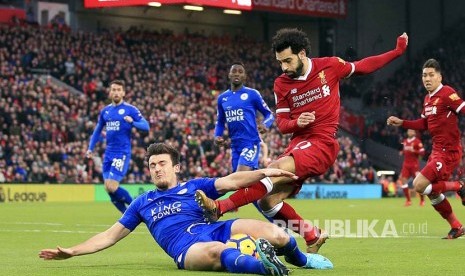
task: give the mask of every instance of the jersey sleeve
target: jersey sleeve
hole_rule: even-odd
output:
[[[216,199],[220,197],[221,196],[216,189],[215,184],[216,178],[197,178],[199,179],[194,179],[190,181],[190,185],[194,185],[196,190],[202,190],[209,198]]]
[[[278,128],[282,134],[292,133],[300,129],[297,123],[297,119],[290,119],[290,111],[291,113],[290,107],[285,97],[285,91],[281,87],[278,82],[279,78],[274,82],[274,92],[276,104],[276,120]]]
[[[463,107],[465,106],[465,102],[460,97],[457,93],[457,92],[452,89],[449,89],[447,94],[443,97],[444,102],[446,103],[450,110],[456,113],[456,114],[463,113],[465,114],[465,111]]]
[[[274,118],[273,114],[266,103],[263,99],[261,95],[258,91],[254,90],[253,96],[253,100],[254,106],[264,117],[262,124],[263,124],[268,128],[270,128],[275,119]]]
[[[345,78],[349,78],[355,71],[355,66],[352,62],[348,62],[339,57],[332,57],[330,58],[331,64],[335,69],[337,75],[339,79]]]
[[[222,95],[221,97],[221,94],[218,98],[217,103],[217,120],[215,126],[215,137],[217,137],[222,136],[224,131],[225,125],[225,119],[224,110],[221,104]]]
[[[137,122],[145,118],[143,116],[142,114],[138,108],[133,106],[131,109],[131,116],[135,122]]]
[[[132,231],[142,222],[142,218],[139,214],[138,210],[143,198],[146,198],[146,196],[142,195],[137,198],[129,205],[127,209],[123,215],[119,220],[119,221],[123,226],[131,231]]]
[[[105,119],[103,117],[103,110],[102,110],[99,116],[99,118],[97,124],[91,137],[88,149],[91,151],[93,151],[97,142],[98,141],[105,123]]]

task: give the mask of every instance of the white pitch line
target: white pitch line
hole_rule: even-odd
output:
[[[0,224],[13,225],[42,225],[55,226],[59,226],[64,225],[60,223],[56,223],[38,222],[0,222]]]
[[[50,230],[30,229],[14,230],[4,229],[0,229],[0,232],[4,232],[17,233],[21,232],[30,233],[56,233],[60,233],[79,234],[92,234],[101,233],[101,231],[91,231],[71,230]],[[140,231],[136,232],[132,232],[132,234],[147,234],[147,232],[143,232]]]

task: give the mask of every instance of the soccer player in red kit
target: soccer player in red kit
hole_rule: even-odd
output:
[[[272,168],[279,168],[296,174],[300,179],[294,180],[286,177],[266,178],[246,189],[240,189],[225,200],[212,201],[200,192],[196,195],[198,203],[202,207],[207,218],[214,221],[225,212],[260,199],[259,204],[264,214],[270,219],[280,223],[284,222],[286,227],[302,235],[307,242],[307,252],[316,253],[329,236],[326,232],[309,224],[288,204],[282,200],[299,192],[304,181],[309,177],[317,176],[326,172],[336,159],[339,147],[336,137],[338,127],[340,108],[339,83],[340,79],[347,78],[354,74],[367,74],[375,71],[403,54],[407,47],[408,37],[405,33],[398,37],[396,48],[380,55],[368,57],[356,62],[347,62],[337,57],[310,58],[310,42],[306,33],[297,29],[284,28],[278,31],[272,40],[272,48],[284,73],[274,81],[274,90],[276,101],[277,126],[283,134],[292,133],[290,143],[285,152],[276,160],[268,166]]]
[[[462,204],[465,205],[465,186],[463,180],[447,182],[453,171],[458,167],[462,157],[461,135],[458,126],[458,113],[465,114],[465,102],[459,97],[457,93],[452,87],[442,84],[442,78],[440,64],[434,59],[428,59],[423,66],[422,81],[428,93],[425,97],[421,119],[415,120],[403,120],[391,115],[387,120],[387,125],[400,126],[407,129],[422,130],[429,130],[432,137],[433,145],[432,152],[425,167],[421,171],[414,179],[413,184],[416,191],[429,197],[434,208],[443,218],[447,220],[451,227],[446,239],[454,239],[464,235],[464,229],[462,223],[458,220],[453,212],[450,204],[443,192],[450,191],[454,191],[458,193],[462,200]]]
[[[407,137],[402,141],[403,149],[401,152],[404,156],[403,166],[400,175],[400,180],[402,183],[401,187],[403,191],[406,198],[405,206],[411,206],[411,202],[410,191],[408,185],[408,180],[415,177],[419,173],[420,167],[420,157],[425,154],[425,150],[422,143],[420,139],[416,137],[416,131],[412,129],[407,129]],[[424,206],[424,195],[420,193],[420,206]]]

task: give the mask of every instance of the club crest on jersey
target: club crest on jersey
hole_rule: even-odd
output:
[[[327,82],[324,70],[320,72],[319,71],[318,78],[320,78],[321,84],[326,84]]]
[[[125,110],[123,109],[119,109],[118,112],[118,114],[123,115],[125,112]]]
[[[248,98],[248,94],[246,93],[242,93],[244,94],[241,94],[240,98],[243,100],[247,100]]]

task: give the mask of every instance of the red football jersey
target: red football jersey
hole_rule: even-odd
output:
[[[424,155],[425,150],[421,141],[421,140],[415,137],[411,137],[413,138],[407,138],[403,140],[402,144],[403,144],[404,166],[411,166],[419,164],[419,156]]]
[[[315,121],[304,128],[300,128],[293,133],[293,137],[304,134],[317,134],[334,137],[338,127],[340,108],[339,83],[340,79],[350,76],[354,72],[355,68],[354,64],[343,60],[337,57],[309,58],[309,67],[306,73],[298,78],[293,79],[284,74],[278,77],[274,83],[274,90],[276,101],[276,113],[288,113],[291,120],[297,119],[301,113],[315,111]]]
[[[449,86],[441,84],[434,92],[425,96],[423,109],[421,117],[427,119],[427,127],[432,137],[433,145],[433,150],[461,150],[460,132],[458,126],[458,117],[457,115],[465,105],[465,102],[460,98],[455,90]]]

